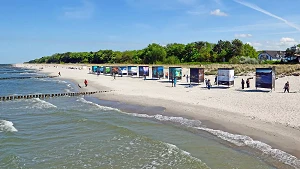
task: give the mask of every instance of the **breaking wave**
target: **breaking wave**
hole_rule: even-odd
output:
[[[300,168],[300,160],[298,159],[294,156],[283,151],[278,149],[274,149],[269,145],[265,143],[255,140],[248,136],[235,134],[229,133],[224,131],[211,129],[202,127],[194,127],[197,129],[201,130],[206,131],[222,139],[234,144],[238,146],[247,146],[261,151],[265,154],[269,155],[275,159],[276,159],[284,163],[296,168]]]
[[[14,127],[12,122],[11,121],[1,120],[0,121],[0,132],[17,132],[18,130]]]
[[[129,113],[123,112],[118,109],[113,108],[99,105],[95,103],[88,101],[83,98],[80,98],[76,101],[79,101],[96,106],[102,110],[107,111],[111,111],[111,110],[120,112],[129,115],[137,117],[154,119],[160,121],[167,122],[171,122],[182,125],[182,126],[194,128],[196,129],[205,131],[214,135],[224,140],[241,147],[242,146],[247,146],[254,149],[258,150],[272,157],[273,158],[293,167],[298,168],[300,168],[300,160],[296,158],[296,157],[281,150],[272,148],[271,146],[265,143],[255,140],[248,136],[234,134],[219,130],[216,130],[200,126],[202,125],[201,121],[197,120],[192,120],[181,117],[164,116],[159,114],[155,115],[151,115],[134,113]],[[174,145],[168,144],[168,145],[171,149],[177,147]],[[186,152],[184,153],[188,154],[190,153]]]
[[[160,115],[152,115],[133,113],[125,113],[136,117],[152,118],[161,121],[168,121],[177,123],[187,127],[190,127],[208,132],[224,140],[234,144],[238,146],[247,146],[260,151],[270,156],[275,159],[280,161],[286,164],[296,168],[300,168],[300,160],[298,159],[294,156],[283,151],[278,149],[274,149],[269,145],[265,143],[255,140],[254,140],[248,136],[232,134],[224,131],[211,129],[203,127],[201,127],[201,121],[197,120],[191,120],[181,117],[172,117]]]
[[[102,106],[100,105],[86,100],[82,97],[76,100],[77,101],[78,101],[88,104],[95,106],[102,110],[107,111],[113,111],[122,112],[118,109],[105,106]]]
[[[38,98],[32,98],[34,99],[30,99],[30,100],[33,104],[29,106],[26,106],[26,108],[37,109],[52,108],[56,108],[58,107],[44,100],[42,100]]]

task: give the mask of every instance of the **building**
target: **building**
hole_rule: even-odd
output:
[[[294,46],[289,49],[292,51],[298,53],[300,52],[300,48],[298,46]]]
[[[258,59],[261,60],[266,60],[277,61],[281,61],[285,56],[286,52],[284,51],[280,51],[264,50],[266,51],[262,51],[258,56]]]

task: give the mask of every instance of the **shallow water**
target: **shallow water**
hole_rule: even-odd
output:
[[[156,115],[151,115],[127,112],[123,112],[118,109],[101,105],[101,101],[94,98],[78,97],[64,97],[45,99],[31,99],[0,102],[0,168],[204,168],[220,169],[245,168],[268,169],[275,168],[296,168],[299,161],[279,150],[265,149],[265,153],[256,148],[266,148],[267,146],[248,137],[236,135],[203,127],[201,121],[190,120],[180,117],[171,117],[159,115],[160,109],[152,108]],[[0,86],[0,96],[16,94],[49,93],[56,93],[76,90],[74,85],[61,79],[24,79],[20,80],[2,80]],[[7,66],[5,72],[14,69]],[[18,73],[10,73],[17,77]],[[292,165],[284,165],[288,162]]]

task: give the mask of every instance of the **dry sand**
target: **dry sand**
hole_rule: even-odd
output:
[[[241,79],[255,76],[241,77],[235,77],[235,86],[229,88],[223,87],[213,86],[211,90],[206,89],[204,83],[191,88],[187,85],[185,77],[178,83],[176,87],[171,87],[171,83],[166,83],[167,79],[155,80],[143,80],[143,78],[134,78],[125,76],[121,77],[116,77],[116,81],[110,76],[90,74],[88,68],[76,65],[51,65],[18,65],[19,66],[35,68],[51,75],[57,75],[61,71],[61,78],[69,79],[83,86],[84,79],[88,80],[89,84],[87,88],[83,87],[80,90],[87,91],[94,91],[112,89],[117,91],[109,93],[101,93],[94,96],[101,99],[119,101],[126,103],[148,106],[160,106],[165,108],[165,113],[201,120],[207,127],[217,130],[226,131],[235,134],[247,135],[254,139],[268,144],[275,148],[283,150],[295,156],[300,159],[300,108],[299,104],[300,92],[300,77],[284,77],[276,80],[276,88],[271,93],[269,89],[255,90],[255,78],[251,80],[250,89],[241,90]],[[290,93],[283,93],[283,87],[286,81],[290,81]],[[213,81],[214,81],[214,76],[205,76]],[[68,67],[84,68],[82,69],[68,69]],[[187,73],[189,69],[183,69],[183,74]]]

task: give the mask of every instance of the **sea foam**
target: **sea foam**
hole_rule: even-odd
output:
[[[152,115],[133,113],[126,113],[126,114],[138,117],[151,118],[161,121],[168,121],[177,123],[187,127],[191,127],[208,132],[224,140],[234,144],[238,146],[247,146],[260,151],[272,157],[273,158],[293,167],[298,168],[300,168],[300,160],[296,158],[296,157],[281,150],[272,148],[271,146],[265,143],[255,140],[248,136],[234,134],[219,130],[216,130],[199,126],[201,125],[201,121],[197,120],[191,120],[181,117],[172,117],[160,115]]]
[[[100,110],[109,111],[113,111],[122,112],[120,110],[115,108],[104,106],[102,106],[100,105],[86,100],[82,97],[76,100],[77,101],[78,101],[88,104],[98,107]]]
[[[58,107],[46,101],[42,100],[38,98],[34,98],[29,100],[29,101],[33,102],[33,105],[29,106],[26,106],[26,108],[40,109],[49,108],[56,108]]]
[[[219,130],[216,130],[204,127],[201,127],[201,121],[197,120],[192,120],[181,117],[164,116],[159,114],[155,115],[151,115],[135,113],[129,113],[123,112],[118,109],[113,108],[99,105],[95,103],[88,101],[87,101],[83,98],[81,98],[76,101],[80,101],[86,103],[91,104],[98,107],[102,110],[111,110],[121,112],[132,116],[146,118],[150,118],[155,119],[159,121],[167,121],[177,123],[184,126],[189,127],[190,127],[208,132],[222,139],[238,146],[246,146],[259,150],[265,154],[266,154],[277,160],[278,160],[286,164],[296,168],[300,168],[300,160],[298,159],[294,156],[283,151],[278,149],[274,149],[269,145],[265,143],[255,140],[248,136],[234,134]],[[176,147],[175,145],[168,144],[171,150],[172,149]],[[182,152],[188,155],[190,153],[186,152]]]
[[[11,121],[1,120],[0,121],[0,132],[17,132],[18,130],[14,127],[12,122]]]
[[[283,151],[278,149],[274,149],[269,145],[265,143],[255,140],[248,136],[235,134],[229,133],[224,131],[211,129],[202,127],[194,127],[197,129],[201,130],[206,131],[222,139],[234,144],[238,146],[246,146],[259,150],[268,155],[286,164],[296,168],[300,168],[300,160],[298,159],[294,156]]]

